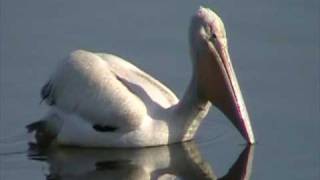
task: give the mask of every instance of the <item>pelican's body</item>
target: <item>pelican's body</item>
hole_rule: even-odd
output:
[[[131,146],[152,146],[162,144],[166,144],[191,139],[196,129],[187,137],[178,121],[184,122],[188,118],[193,121],[196,117],[185,117],[186,114],[178,113],[177,105],[179,101],[175,95],[167,88],[158,81],[128,62],[116,56],[109,54],[94,53],[82,50],[76,50],[60,66],[48,84],[51,86],[50,95],[47,99],[48,104],[52,104],[52,108],[49,113],[49,117],[56,116],[54,123],[61,119],[64,121],[57,138],[58,143],[85,146]],[[104,132],[94,129],[93,126],[97,124],[115,129]],[[203,109],[199,109],[197,115],[201,112],[207,113],[208,108],[207,104]]]
[[[96,53],[80,50],[72,52],[69,57],[62,62],[42,90],[42,96],[50,106],[51,110],[40,123],[34,123],[28,126],[29,131],[37,130],[36,139],[40,142],[47,143],[51,140],[59,144],[95,147],[138,147],[163,145],[192,139],[201,121],[207,113],[211,102],[224,112],[233,122],[247,140],[254,142],[251,126],[245,109],[241,95],[231,64],[223,66],[229,57],[227,51],[225,32],[222,22],[218,16],[209,9],[201,8],[193,18],[190,29],[191,54],[193,58],[193,75],[184,97],[180,100],[165,86],[149,75],[133,65],[119,57],[109,54]],[[210,28],[211,33],[216,33],[218,44],[204,44],[209,42],[206,27]],[[217,50],[211,48],[216,45]]]

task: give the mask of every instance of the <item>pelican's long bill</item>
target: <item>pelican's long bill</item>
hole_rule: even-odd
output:
[[[254,143],[255,141],[253,133],[249,116],[242,95],[236,76],[234,72],[232,64],[230,58],[226,49],[221,49],[215,50],[214,46],[209,46],[213,54],[213,57],[215,57],[215,61],[217,61],[221,76],[217,81],[218,81],[216,85],[220,88],[222,88],[221,91],[216,91],[213,98],[213,104],[219,108],[231,121],[233,125],[237,128],[243,137],[250,143]],[[215,77],[219,77],[219,75]]]
[[[215,13],[208,9],[204,8],[200,8],[199,13],[195,16],[203,21],[203,26],[199,29],[202,39],[201,47],[202,46],[202,53],[197,53],[199,61],[198,62],[198,86],[203,96],[211,101],[211,103],[219,109],[230,119],[232,123],[239,131],[244,138],[251,144],[255,142],[250,120],[238,83],[230,58],[228,51],[226,34],[223,23]]]

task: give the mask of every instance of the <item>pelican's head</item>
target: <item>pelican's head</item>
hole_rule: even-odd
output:
[[[191,53],[193,60],[195,74],[198,90],[198,95],[202,98],[208,99],[215,106],[219,109],[230,119],[232,123],[240,132],[245,139],[250,143],[254,143],[255,141],[249,117],[241,93],[238,82],[233,69],[228,51],[226,32],[222,21],[216,13],[207,8],[200,7],[196,14],[192,18],[190,29],[190,41]]]

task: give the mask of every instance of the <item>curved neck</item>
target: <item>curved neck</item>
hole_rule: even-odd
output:
[[[200,97],[199,96],[196,78],[197,77],[197,73],[194,69],[193,74],[191,80],[186,91],[183,96],[183,97],[179,102],[174,108],[173,113],[173,118],[171,122],[174,123],[173,126],[178,133],[180,137],[178,137],[183,139],[181,140],[188,140],[192,139],[201,122],[202,119],[206,116],[208,111],[210,107],[210,105],[209,101],[204,99]]]

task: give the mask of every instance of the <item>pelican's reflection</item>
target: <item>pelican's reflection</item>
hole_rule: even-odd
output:
[[[180,179],[193,180],[218,179],[215,175],[211,167],[201,156],[194,142],[190,141],[185,143],[166,146],[138,149],[87,149],[64,147],[58,147],[50,148],[45,150],[37,149],[37,146],[30,146],[29,157],[35,160],[42,160],[49,164],[47,179],[54,180],[61,180],[65,179],[72,180],[82,180],[86,179],[95,180],[104,180],[108,179],[115,180],[150,180]],[[249,179],[252,165],[253,151],[253,147],[247,146],[243,151],[225,176],[220,179]]]

